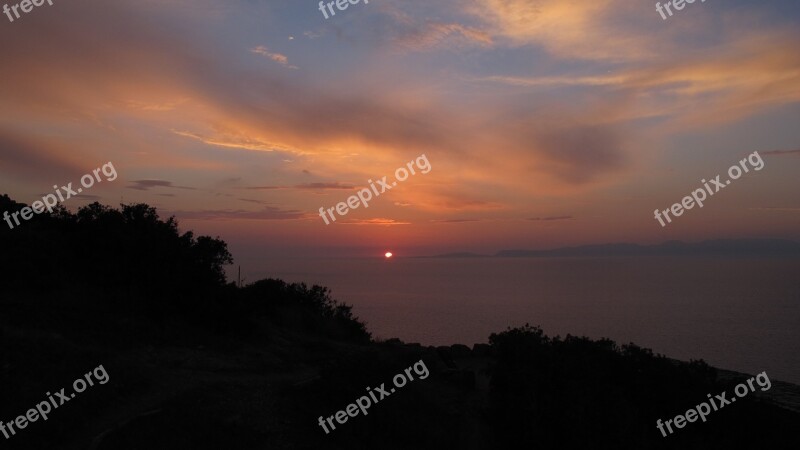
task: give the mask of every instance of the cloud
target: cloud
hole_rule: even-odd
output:
[[[624,84],[625,78],[618,76],[580,76],[563,75],[561,76],[537,77],[501,76],[490,76],[474,79],[480,81],[496,82],[511,85],[529,87],[547,86],[547,87],[564,85],[565,86],[608,86]]]
[[[303,152],[285,145],[272,142],[256,137],[244,135],[239,132],[219,132],[214,136],[204,136],[204,135],[190,132],[173,130],[173,133],[182,136],[187,137],[215,146],[240,149],[264,151],[270,152],[277,151],[289,152],[303,154]]]
[[[338,222],[344,225],[368,225],[387,226],[406,225],[410,225],[411,222],[398,221],[393,219],[379,218],[374,218],[372,219],[352,219],[345,221]]]
[[[170,188],[192,190],[196,190],[196,188],[183,186],[175,186],[172,182],[168,181],[160,180],[132,180],[133,185],[127,188],[132,189],[146,191],[152,188]]]
[[[437,220],[432,220],[429,222],[436,223],[463,223],[474,222],[478,222],[481,220],[475,219],[435,219]]]
[[[433,2],[414,0],[400,2],[386,3],[364,11],[359,19],[365,23],[361,26],[352,26],[345,29],[335,28],[338,36],[348,40],[369,42],[401,52],[442,50],[451,51],[476,48],[489,48],[493,45],[492,37],[480,26],[475,26],[470,18],[457,12],[459,1],[443,0]]]
[[[63,144],[48,141],[33,137],[27,136],[8,130],[0,129],[0,169],[7,173],[14,174],[23,174],[27,177],[34,177],[39,180],[44,180],[52,183],[55,177],[61,178],[68,174],[77,174],[85,172],[85,167],[81,164],[64,155],[69,155],[73,154],[70,148]]]
[[[83,193],[78,193],[77,198],[83,199],[91,201],[98,201],[102,200],[102,197]]]
[[[177,99],[179,100],[157,103],[159,102],[148,103],[135,100],[129,100],[125,102],[129,108],[145,111],[161,112],[172,111],[182,104],[186,103],[190,99]]]
[[[451,47],[470,46],[490,47],[492,43],[491,37],[485,32],[479,29],[470,27],[455,23],[426,22],[421,24],[409,24],[404,29],[396,30],[397,35],[394,39],[395,44],[402,48],[416,50],[429,50],[439,48],[451,41]]]
[[[228,209],[224,210],[177,211],[173,214],[182,219],[219,220],[233,220],[237,219],[273,221],[294,220],[308,218],[313,216],[297,210],[286,210],[271,206],[267,206],[259,211],[235,210]]]
[[[336,183],[321,183],[310,183],[295,185],[294,188],[304,190],[316,190],[314,191],[323,190],[351,190],[355,189],[355,185],[350,184],[334,182]]]
[[[447,197],[436,199],[432,199],[423,205],[433,206],[433,209],[442,209],[454,211],[490,211],[504,208],[506,205],[497,202],[464,198],[460,198],[452,196],[448,196]],[[419,201],[417,205],[422,205]]]
[[[477,80],[534,89],[538,92],[567,87],[581,87],[591,95],[606,96],[596,105],[619,112],[605,116],[612,120],[630,120],[655,117],[671,118],[675,127],[694,127],[734,121],[757,114],[763,110],[800,101],[800,55],[795,50],[800,44],[800,36],[795,25],[776,17],[766,18],[758,6],[711,12],[716,6],[705,5],[680,18],[682,26],[647,29],[649,21],[641,19],[641,14],[654,14],[652,9],[620,0],[598,0],[587,2],[566,3],[558,0],[488,0],[466,9],[485,19],[489,30],[510,40],[511,45],[542,48],[549,52],[550,61],[573,61],[578,58],[592,63],[579,65],[583,69],[532,75],[500,73],[473,78]],[[624,111],[614,107],[614,102],[624,106]]]
[[[238,200],[251,203],[262,204],[266,204],[268,203],[260,200],[242,198],[238,198]]]
[[[553,130],[541,130],[536,132],[534,151],[547,159],[542,164],[542,169],[565,181],[573,183],[580,183],[591,181],[601,175],[619,170],[624,167],[627,159],[622,147],[622,139],[619,133],[610,127],[576,126]]]
[[[749,208],[749,210],[759,211],[780,212],[800,212],[800,207],[758,207],[756,208]]]
[[[585,87],[595,93],[608,96],[609,101],[626,104],[627,114],[617,116],[617,120],[632,119],[661,116],[681,125],[700,126],[711,123],[729,122],[753,115],[770,108],[800,101],[800,56],[791,49],[800,44],[798,35],[776,31],[763,33],[757,36],[735,37],[722,48],[715,49],[710,57],[705,51],[694,54],[665,55],[664,61],[658,63],[645,61],[635,66],[624,66],[615,70],[613,74],[563,74],[555,76],[516,76],[498,75],[476,78],[476,81],[490,82],[537,89],[571,86]]]
[[[288,187],[284,186],[250,186],[242,188],[239,189],[254,190],[275,190],[288,189]]]
[[[262,55],[287,67],[291,69],[298,69],[298,67],[293,65],[289,64],[288,59],[285,55],[278,53],[271,52],[264,46],[258,46],[250,50],[253,53],[257,54]]]
[[[660,141],[650,146],[637,133],[650,131],[641,118],[684,120],[696,126],[753,115],[766,108],[799,101],[797,35],[770,21],[742,21],[727,13],[708,23],[709,1],[664,27],[651,6],[617,1],[567,2],[551,0],[413,1],[408,14],[383,14],[385,20],[360,28],[325,25],[326,39],[283,41],[287,49],[306,44],[309,59],[246,42],[276,16],[260,2],[239,2],[236,8],[222,8],[206,0],[189,9],[187,0],[162,2],[157,19],[151,14],[155,0],[107,2],[88,0],[21,26],[0,27],[0,38],[17,44],[6,49],[0,72],[0,113],[10,134],[36,137],[14,139],[24,145],[9,153],[0,145],[2,175],[60,165],[78,167],[73,173],[82,174],[93,155],[124,155],[136,173],[154,177],[180,170],[182,180],[221,180],[235,173],[251,183],[235,181],[214,187],[271,191],[294,211],[312,210],[310,191],[355,189],[346,182],[303,183],[309,180],[361,180],[389,173],[417,154],[427,153],[437,170],[414,178],[392,193],[384,205],[409,206],[403,212],[461,217],[499,209],[526,209],[535,201],[554,194],[568,201],[584,201],[575,191],[597,196],[595,187],[622,182],[640,153],[656,153]],[[130,186],[140,191],[181,188],[160,180],[139,180]],[[210,197],[209,211],[231,215],[252,213],[225,209],[231,199]],[[382,41],[351,39],[351,33],[372,33]],[[638,16],[646,10],[660,26],[654,29]],[[392,1],[362,9],[399,8]],[[286,71],[293,61],[311,70]],[[386,51],[386,46],[405,50],[400,56]],[[408,56],[408,50],[431,53]]]
[[[285,190],[289,189],[296,190],[309,190],[313,191],[336,190],[351,190],[356,189],[354,185],[346,183],[334,182],[317,182],[313,183],[306,183],[288,186],[251,186],[245,187],[242,189],[253,190]]]
[[[233,186],[237,185],[242,181],[242,177],[231,177],[222,180],[218,183],[222,186]]]
[[[554,216],[552,217],[539,217],[529,218],[526,220],[533,221],[557,221],[570,220],[574,220],[573,216]]]
[[[761,152],[761,154],[768,155],[773,155],[777,156],[786,155],[800,155],[800,149],[795,149],[797,150],[777,150]]]
[[[653,53],[653,37],[636,36],[631,26],[619,26],[625,22],[623,15],[633,16],[629,2],[609,0],[595,0],[584,2],[566,2],[559,0],[484,0],[466,5],[466,10],[484,21],[489,32],[515,45],[539,45],[556,55],[573,58],[626,60]],[[637,14],[643,11],[635,10]]]
[[[193,141],[214,147],[266,152],[284,152],[315,173],[375,176],[371,169],[377,166],[392,167],[413,148],[421,152],[432,149],[458,157],[476,132],[460,136],[452,131],[459,125],[459,113],[437,103],[434,97],[419,96],[414,102],[398,101],[397,96],[385,90],[367,89],[348,92],[311,84],[302,79],[256,70],[236,60],[235,45],[201,33],[191,39],[150,22],[147,9],[136,3],[124,1],[103,9],[108,19],[100,22],[92,21],[98,2],[88,1],[89,5],[47,20],[23,36],[24,48],[9,53],[0,73],[9,82],[0,86],[0,98],[25,120],[58,127],[61,120],[76,123],[75,116],[102,111],[102,117],[118,117],[126,131],[99,137],[87,122],[71,130],[80,135],[97,136],[102,143],[130,133],[130,141],[140,147],[137,163],[155,165],[165,158],[177,165],[214,172],[243,164],[193,146]],[[194,30],[216,25],[198,10],[196,16],[169,5],[164,6],[164,16]],[[64,47],[89,49],[78,58],[65,57],[52,51],[51,42],[60,41]],[[179,138],[169,150],[161,149],[161,134],[166,128]],[[354,163],[345,169],[341,162],[342,155],[363,155],[348,159]],[[24,77],[6,68],[11,65],[26,73]],[[75,28],[88,23],[86,32],[74,33]],[[132,102],[138,105],[158,105],[153,108],[131,108]],[[130,72],[140,74],[135,84],[130,81]],[[98,34],[104,36],[102,45],[95,45]],[[152,139],[149,143],[140,142],[148,133]],[[32,96],[20,96],[20,91],[30,91]],[[462,33],[451,27],[445,33]],[[40,111],[57,111],[55,116]],[[176,158],[181,150],[186,158]],[[53,80],[52,73],[61,74]]]

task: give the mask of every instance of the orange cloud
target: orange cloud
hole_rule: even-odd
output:
[[[411,222],[398,221],[393,219],[379,218],[374,218],[372,219],[350,219],[346,221],[338,222],[344,225],[368,225],[387,226],[406,225],[410,225]]]
[[[282,54],[278,53],[271,52],[264,46],[258,46],[250,50],[253,53],[262,55],[287,67],[291,69],[298,69],[298,67],[293,65],[289,64],[288,57]]]

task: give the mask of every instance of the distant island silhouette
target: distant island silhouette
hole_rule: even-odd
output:
[[[602,257],[625,256],[700,256],[704,255],[713,256],[800,256],[800,243],[794,241],[781,239],[717,239],[703,241],[695,243],[688,243],[680,241],[669,241],[654,245],[644,245],[629,243],[619,243],[588,245],[541,250],[502,250],[492,255],[488,255],[469,252],[458,252],[426,256],[422,258],[479,258],[502,257]]]
[[[795,449],[798,444],[798,387],[772,380],[773,390],[746,397],[712,415],[706,423],[691,423],[673,435],[662,437],[655,420],[674,417],[706,399],[707,394],[729,391],[747,376],[714,368],[702,361],[680,362],[638,346],[574,336],[547,336],[542,329],[529,325],[492,332],[488,344],[438,346],[373,339],[367,325],[325,288],[267,278],[240,287],[226,279],[224,268],[235,261],[223,239],[181,231],[175,218],[161,219],[156,209],[145,204],[120,205],[119,209],[93,203],[73,213],[63,208],[37,216],[15,230],[0,228],[0,287],[0,377],[0,420],[9,423],[43,398],[102,363],[111,380],[86,391],[43,421],[0,441],[4,449],[121,450],[250,450],[258,448],[315,449],[506,449],[519,447],[541,449]],[[421,359],[430,370],[430,378],[415,381],[329,435],[317,423],[384,382]],[[0,210],[17,211],[24,206],[0,195]],[[660,247],[685,248],[677,243]]]

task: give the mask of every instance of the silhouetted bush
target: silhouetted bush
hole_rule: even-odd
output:
[[[332,298],[328,288],[315,285],[310,288],[304,283],[286,283],[280,280],[264,279],[242,288],[243,297],[254,310],[282,325],[290,327],[301,327],[306,330],[319,331],[328,336],[362,342],[370,342],[371,334],[366,330],[366,325],[353,315],[351,306],[339,302]]]
[[[62,289],[66,286],[87,286],[147,294],[149,298],[170,298],[179,301],[222,287],[225,283],[224,266],[233,262],[225,241],[204,236],[195,239],[192,232],[179,234],[177,221],[173,217],[161,221],[155,209],[145,204],[122,205],[119,210],[96,203],[80,208],[75,215],[60,206],[52,213],[45,212],[11,230],[6,226],[0,228],[0,244],[6,253],[0,264],[0,278],[8,288],[33,289],[41,291]],[[17,211],[23,206],[4,196],[0,198],[0,211]]]
[[[595,448],[633,448],[646,442],[649,446],[663,443],[658,439],[663,439],[654,427],[656,418],[670,418],[665,413],[684,411],[706,398],[706,394],[724,388],[715,384],[715,370],[701,361],[679,363],[632,344],[620,346],[608,339],[594,340],[584,337],[548,338],[539,327],[526,326],[491,335],[490,341],[496,360],[491,372],[493,415],[501,437],[509,443],[535,444],[549,448],[571,448],[595,443]],[[597,447],[596,436],[603,436],[603,447]]]
[[[214,331],[230,332],[253,327],[246,322],[252,312],[260,312],[272,321],[291,327],[299,326],[332,337],[364,342],[371,341],[365,325],[353,316],[351,307],[332,299],[327,288],[302,284],[288,284],[278,280],[263,280],[241,289],[227,283],[224,267],[234,261],[223,239],[195,235],[191,231],[180,233],[176,218],[160,219],[156,209],[145,204],[122,205],[117,209],[94,202],[73,213],[58,205],[52,213],[45,212],[13,229],[0,226],[0,246],[6,254],[0,260],[0,282],[6,290],[16,290],[62,297],[69,293],[79,294],[89,304],[101,303],[121,311],[139,311],[162,323],[173,317],[182,317]],[[0,211],[16,212],[26,206],[0,195]]]

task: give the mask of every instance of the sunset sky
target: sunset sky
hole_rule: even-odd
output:
[[[326,20],[313,0],[53,0],[12,22],[0,14],[0,192],[27,204],[111,160],[120,178],[100,184],[64,205],[73,210],[94,200],[109,204],[144,202],[178,218],[183,229],[223,237],[235,256],[382,255],[386,249],[400,256],[466,251],[493,253],[498,250],[612,242],[656,243],[668,240],[757,237],[800,238],[800,5],[796,0],[772,1],[699,0],[663,21],[652,1],[608,0],[373,0],[353,5]],[[665,228],[653,219],[653,210],[667,208],[701,185],[756,150],[764,157],[765,169],[748,174]],[[433,170],[413,177],[331,225],[324,225],[317,210],[334,206],[374,179],[387,175],[424,153]]]

